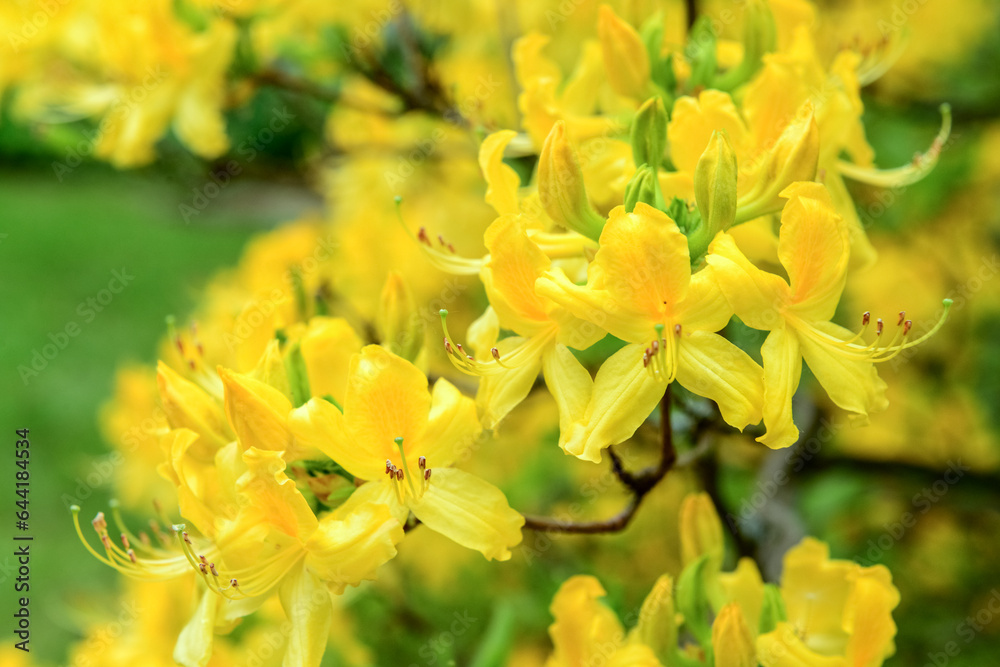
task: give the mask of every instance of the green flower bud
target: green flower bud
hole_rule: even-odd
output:
[[[660,166],[664,153],[667,141],[667,131],[668,117],[662,101],[659,97],[653,97],[646,101],[637,112],[632,123],[630,137],[634,161],[636,165],[648,164],[656,169]]]
[[[695,169],[694,178],[695,197],[701,220],[700,225],[691,231],[688,236],[692,259],[702,256],[718,232],[727,230],[735,222],[737,206],[737,165],[736,156],[725,134],[716,130],[712,136]]]
[[[424,324],[418,313],[414,300],[408,286],[399,273],[392,271],[388,276],[382,291],[376,318],[377,333],[384,347],[393,353],[412,362],[416,360],[423,348],[424,340]]]
[[[750,80],[760,68],[765,54],[776,51],[776,28],[773,15],[767,3],[762,0],[749,0],[744,31],[744,57],[740,64],[714,78],[712,87],[725,91],[731,91]]]
[[[594,208],[588,199],[582,172],[566,133],[565,123],[560,121],[554,124],[543,145],[538,164],[538,185],[540,202],[547,213],[556,223],[597,241],[606,221]]]
[[[657,173],[650,165],[641,165],[625,188],[624,204],[627,212],[632,212],[637,202],[642,202],[661,210],[665,208],[662,195],[660,191]]]

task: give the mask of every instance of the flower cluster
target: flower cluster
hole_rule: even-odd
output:
[[[157,506],[149,531],[133,531],[117,503],[85,530],[73,506],[77,533],[94,558],[136,580],[136,594],[162,603],[165,589],[193,611],[160,610],[170,622],[133,630],[184,666],[247,664],[250,657],[318,667],[332,637],[340,653],[368,659],[350,635],[345,601],[428,530],[496,562],[512,559],[526,530],[595,534],[621,530],[670,471],[702,456],[701,435],[746,430],[772,450],[801,440],[796,404],[805,364],[831,402],[860,425],[889,405],[877,364],[899,357],[941,330],[948,312],[868,311],[843,314],[847,282],[879,262],[846,183],[901,188],[929,174],[950,135],[950,110],[943,107],[941,130],[908,165],[879,170],[865,134],[860,89],[886,71],[897,44],[825,50],[815,29],[815,9],[803,0],[748,0],[738,40],[719,33],[708,15],[686,25],[682,3],[655,3],[661,11],[587,7],[568,13],[560,2],[512,3],[527,19],[516,36],[475,38],[467,26],[503,17],[502,3],[470,2],[447,12],[431,3],[103,2],[69,0],[32,33],[12,42],[0,85],[16,89],[16,112],[37,122],[100,118],[93,154],[120,167],[149,163],[168,130],[195,155],[215,159],[231,148],[225,116],[270,86],[330,102],[324,134],[341,152],[325,169],[329,212],[259,236],[236,269],[213,280],[189,325],[170,322],[155,369],[128,369],[103,419],[107,435],[125,454],[115,486],[128,515]],[[709,496],[691,494],[682,504],[679,523],[680,572],[658,579],[630,631],[599,600],[605,593],[594,576],[570,577],[552,601],[552,665],[879,665],[892,653],[898,593],[887,570],[829,559],[828,546],[808,537],[785,554],[781,585],[765,584],[753,559],[726,573],[723,530]],[[504,474],[522,453],[502,440],[543,384],[558,415],[544,424],[563,452],[587,463],[609,458],[631,501],[626,511],[609,521],[549,520],[515,511]],[[615,448],[653,443],[659,459],[646,470],[631,470]],[[144,644],[133,638],[100,664],[126,664]],[[262,643],[284,615],[279,648]]]

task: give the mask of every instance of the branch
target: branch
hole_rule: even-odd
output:
[[[661,424],[661,450],[658,464],[634,474],[625,469],[620,458],[610,447],[608,451],[614,473],[619,480],[631,493],[629,503],[622,511],[610,518],[602,520],[577,522],[525,515],[525,529],[547,532],[579,534],[596,534],[620,532],[626,528],[639,508],[644,498],[666,475],[677,461],[677,455],[673,443],[673,436],[670,416],[671,396],[670,384],[668,385],[660,402]]]

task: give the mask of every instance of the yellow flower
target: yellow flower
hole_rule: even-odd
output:
[[[325,400],[315,398],[291,414],[290,422],[297,444],[319,449],[353,475],[368,482],[361,485],[338,511],[346,511],[360,504],[375,503],[386,507],[403,523],[410,512],[431,529],[491,559],[506,560],[511,554],[508,548],[520,542],[523,517],[510,508],[502,491],[480,478],[451,467],[474,446],[481,431],[472,400],[462,395],[448,380],[439,379],[429,393],[426,378],[417,367],[378,346],[367,346],[353,359],[343,412]]]
[[[602,448],[629,438],[657,404],[668,383],[677,380],[683,387],[717,402],[725,420],[739,429],[759,421],[762,398],[762,371],[745,352],[715,333],[729,322],[732,312],[710,271],[698,271],[692,275],[687,240],[673,220],[654,208],[640,202],[630,214],[622,206],[613,210],[600,238],[600,248],[589,268],[587,286],[578,286],[559,268],[548,271],[535,283],[538,293],[565,307],[568,311],[631,343],[607,360],[593,383],[578,374],[573,400],[579,408],[566,450],[581,458],[599,462]]]
[[[760,636],[757,641],[758,659],[764,667],[877,667],[896,650],[893,641],[897,628],[890,614],[900,601],[899,592],[892,583],[890,573],[884,566],[862,567],[850,561],[830,560],[827,545],[812,538],[807,538],[785,555],[781,589],[787,615],[787,622],[779,622],[775,630]]]
[[[882,345],[882,320],[877,320],[877,340],[869,346],[857,335],[831,322],[844,287],[851,249],[845,222],[834,210],[830,194],[818,183],[796,183],[781,194],[789,200],[782,215],[778,255],[789,281],[756,268],[739,250],[731,236],[721,233],[711,245],[708,261],[737,316],[750,327],[771,331],[761,350],[764,364],[763,420],[768,431],[757,439],[772,448],[786,447],[794,443],[799,435],[792,418],[792,397],[799,383],[803,358],[834,403],[862,418],[886,407],[885,384],[877,374],[873,363],[888,360],[932,334],[943,321],[918,340],[909,340],[910,323],[901,312],[895,337]]]
[[[587,665],[602,664],[612,667],[658,667],[660,663],[650,647],[637,642],[627,642],[623,627],[614,612],[602,604],[598,599],[605,596],[605,591],[595,577],[579,575],[565,581],[555,596],[550,608],[555,620],[548,630],[554,646],[554,652],[547,662],[545,667],[582,667]]]

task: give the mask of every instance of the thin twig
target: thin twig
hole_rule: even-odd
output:
[[[524,528],[537,531],[576,534],[592,534],[620,532],[626,528],[637,511],[646,495],[662,480],[675,464],[677,457],[673,442],[673,436],[670,416],[671,398],[670,384],[668,385],[660,402],[661,424],[661,450],[658,464],[637,473],[633,473],[625,469],[620,458],[610,447],[608,450],[613,472],[619,480],[631,493],[629,504],[619,513],[607,519],[592,521],[565,521],[553,518],[526,515]]]

